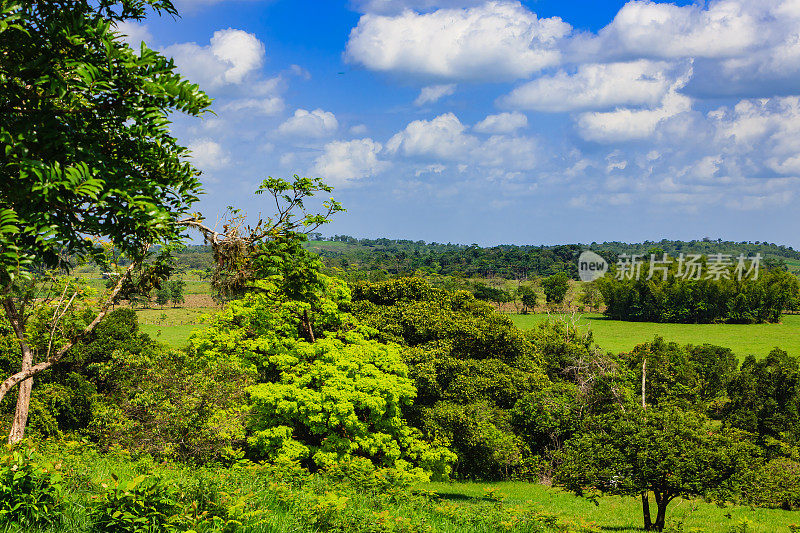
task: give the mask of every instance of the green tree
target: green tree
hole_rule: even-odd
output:
[[[169,302],[171,294],[170,288],[165,281],[163,282],[161,287],[156,291],[156,302],[159,306],[161,308]]]
[[[452,292],[433,287],[420,278],[401,278],[377,283],[357,283],[353,288],[352,313],[365,324],[379,330],[381,339],[404,345],[404,357],[417,386],[417,399],[408,411],[408,420],[429,437],[449,444],[459,457],[454,473],[461,478],[482,479],[507,479],[513,475],[530,475],[528,468],[536,455],[549,453],[558,448],[574,429],[586,398],[608,406],[609,393],[599,399],[593,390],[596,384],[610,385],[597,374],[614,366],[594,354],[591,337],[559,323],[545,323],[529,332],[521,332],[509,319],[465,290]],[[573,379],[576,385],[554,386],[549,380]],[[562,414],[559,406],[563,406],[569,420],[556,421]]]
[[[417,394],[397,346],[373,338],[377,332],[361,325],[342,309],[349,304],[350,292],[344,282],[317,273],[319,285],[312,305],[308,294],[298,293],[289,278],[294,276],[271,275],[251,282],[251,289],[243,298],[230,302],[224,311],[215,317],[210,326],[191,337],[191,348],[196,359],[203,361],[236,360],[257,370],[259,382],[247,389],[250,401],[247,443],[256,457],[273,461],[300,460],[309,468],[318,469],[355,457],[369,460],[377,467],[395,468],[413,476],[426,478],[433,474],[446,477],[453,454],[442,447],[426,445],[418,431],[406,425],[402,411]],[[307,323],[314,323],[314,338],[308,336]],[[294,299],[299,294],[303,300]]]
[[[582,292],[580,298],[581,303],[590,309],[598,309],[603,302],[599,287],[596,281],[581,283]]]
[[[798,361],[784,351],[776,348],[769,353],[766,358],[758,360],[750,354],[743,362],[739,371],[728,384],[729,404],[725,406],[724,419],[728,425],[757,434],[763,442],[770,438],[788,441],[793,444],[800,442],[800,377]]]
[[[177,307],[180,304],[184,303],[185,299],[184,294],[185,286],[185,282],[179,278],[174,280],[170,280],[168,284],[169,298],[172,303],[173,307]]]
[[[748,435],[738,430],[721,429],[713,425],[702,415],[673,407],[645,410],[630,405],[624,412],[620,410],[588,420],[583,430],[566,444],[564,451],[558,455],[559,464],[554,481],[579,495],[595,488],[604,493],[641,497],[644,529],[663,531],[668,504],[677,497],[702,497],[720,502],[738,498],[747,479],[747,473],[757,461],[759,448],[748,441]],[[656,520],[651,519],[650,494],[656,499]]]
[[[5,159],[0,172],[0,292],[5,314],[14,329],[22,350],[22,367],[0,385],[0,399],[19,384],[17,408],[9,440],[18,442],[24,435],[33,375],[53,365],[72,347],[73,341],[43,355],[43,360],[35,364],[25,325],[38,290],[31,281],[33,271],[66,270],[68,257],[91,257],[104,265],[106,261],[100,241],[105,241],[133,261],[84,333],[90,332],[100,321],[141,262],[150,244],[168,244],[180,238],[179,218],[187,214],[200,189],[197,170],[185,160],[187,152],[168,131],[169,116],[177,111],[198,117],[212,101],[194,85],[179,76],[172,61],[143,45],[137,52],[125,44],[115,25],[144,18],[149,8],[175,16],[176,12],[169,0],[118,0],[41,2],[30,0],[3,0],[0,12],[0,88],[0,141]],[[69,305],[71,295],[65,295],[60,310]],[[150,274],[163,275],[163,268],[153,268]]]
[[[530,311],[534,311],[537,301],[537,294],[535,290],[531,287],[527,286],[521,286],[518,290],[521,300],[523,307],[523,315]]]
[[[569,278],[567,274],[563,273],[559,273],[542,280],[541,284],[545,294],[547,303],[560,304],[563,302],[569,287]]]

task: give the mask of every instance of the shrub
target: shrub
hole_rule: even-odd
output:
[[[146,532],[150,533],[175,531],[175,524],[181,520],[181,506],[174,496],[174,489],[155,476],[143,474],[125,483],[120,482],[116,475],[112,474],[114,481],[112,486],[108,487],[105,483],[100,486],[108,490],[94,497],[94,501],[90,504],[89,515],[92,521],[92,532],[101,533],[131,533]]]
[[[750,503],[758,506],[778,508],[789,510],[800,508],[800,463],[787,458],[779,458],[769,461],[755,471],[753,476],[754,480],[746,495]]]
[[[56,467],[46,462],[41,462],[31,449],[22,444],[14,447],[8,447],[6,453],[0,457],[0,523],[13,523],[29,526],[33,526],[59,523],[65,508],[62,493],[62,478]]]

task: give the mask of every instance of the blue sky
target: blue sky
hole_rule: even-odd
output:
[[[193,152],[206,192],[198,207],[212,223],[230,204],[253,215],[271,212],[252,192],[263,177],[298,174],[325,178],[348,210],[323,231],[365,237],[389,237],[442,242],[543,244],[573,242],[716,238],[775,242],[800,247],[796,206],[800,183],[800,0],[722,0],[697,3],[571,1],[387,0],[177,0],[181,18],[155,17],[119,28],[136,45],[140,40],[174,58],[180,70],[214,97],[214,114],[200,120],[175,116],[174,132]]]

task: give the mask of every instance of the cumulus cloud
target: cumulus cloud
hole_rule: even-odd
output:
[[[228,28],[214,33],[208,45],[202,46],[195,43],[181,43],[170,45],[163,50],[165,54],[174,58],[179,70],[191,80],[198,83],[204,88],[211,89],[230,84],[242,84],[253,73],[260,69],[265,60],[265,46],[255,35],[238,29]]]
[[[750,154],[751,161],[757,161],[776,174],[786,176],[800,176],[800,100],[799,96],[742,101],[732,108],[721,108],[708,114],[715,128],[717,141],[728,145],[728,153],[740,155]]]
[[[499,79],[510,80],[527,77],[543,68],[558,64],[561,58],[557,43],[571,32],[571,26],[557,17],[540,19],[517,1],[491,1],[479,6],[460,9],[441,9],[428,13],[419,13],[409,10],[393,16],[370,14],[363,15],[351,33],[346,47],[346,59],[377,71],[404,73],[449,79]]]
[[[387,162],[379,160],[378,155],[382,149],[382,145],[369,138],[364,138],[347,141],[334,141],[325,145],[323,154],[315,159],[311,173],[321,177],[329,184],[343,186],[377,174],[389,166]]]
[[[517,130],[526,127],[528,123],[526,115],[516,112],[506,112],[488,116],[474,126],[474,130],[481,133],[508,134],[513,133]]]
[[[462,158],[478,145],[478,139],[465,133],[466,128],[453,113],[447,113],[430,120],[419,120],[409,123],[404,130],[396,134],[387,142],[386,149],[391,155],[399,153],[406,156],[425,157],[449,160]]]
[[[432,103],[437,101],[443,97],[454,94],[456,86],[455,84],[441,84],[439,85],[435,85],[424,87],[421,90],[419,95],[414,103],[417,107],[428,103]]]
[[[196,167],[202,170],[212,170],[220,168],[226,165],[230,162],[230,158],[228,154],[219,143],[209,138],[200,138],[192,140],[188,144],[188,148],[191,152],[192,161]]]
[[[500,100],[502,104],[509,107],[547,112],[558,112],[593,109],[606,109],[624,105],[631,106],[650,106],[658,104],[666,95],[678,74],[678,69],[670,63],[639,60],[630,62],[579,65],[574,73],[570,74],[562,70],[553,75],[540,77],[516,88],[508,95]]]
[[[650,109],[638,109],[622,108],[606,112],[591,112],[581,114],[578,119],[578,127],[580,135],[586,140],[609,143],[644,139],[653,135],[658,125],[667,119],[691,110],[692,106],[692,99],[678,92],[688,81],[691,71],[672,84],[657,107]]]
[[[297,109],[293,116],[280,125],[278,129],[279,133],[285,135],[314,138],[320,138],[328,136],[334,133],[338,128],[338,122],[334,114],[320,109],[316,109],[312,111],[308,111],[304,109]]]
[[[622,7],[612,22],[595,34],[577,35],[563,41],[562,51],[567,63],[600,63],[636,59],[690,59],[694,61],[694,76],[683,92],[692,95],[713,98],[723,96],[770,96],[794,94],[800,79],[800,36],[797,29],[800,24],[800,9],[797,0],[773,0],[758,2],[743,0],[713,0],[685,6],[641,0],[631,0]]]
[[[473,156],[475,163],[480,166],[500,169],[504,171],[511,170],[531,170],[537,166],[539,158],[539,145],[534,139],[526,137],[511,137],[496,135],[489,138],[486,142],[482,143]]]
[[[432,160],[438,162],[425,168],[444,169],[442,162],[458,161],[461,172],[470,166],[492,169],[504,178],[508,177],[510,171],[530,170],[538,165],[540,158],[540,145],[535,139],[528,137],[515,137],[507,135],[495,135],[483,140],[466,132],[467,128],[453,113],[447,113],[430,120],[418,120],[410,123],[387,142],[385,152],[399,159],[404,157],[413,159]],[[520,122],[520,117],[510,113],[487,117],[486,123],[497,129],[511,133]]]
[[[688,97],[675,93],[670,93],[664,100],[661,106],[655,109],[643,110],[621,109],[609,112],[595,112],[582,114],[578,120],[579,133],[584,139],[592,141],[610,143],[645,139],[653,135],[658,125],[665,120],[685,111],[691,110],[691,101]]]
[[[700,57],[732,57],[747,51],[758,44],[764,38],[760,33],[758,16],[744,2],[737,0],[719,0],[710,2],[707,6],[697,4],[682,6],[666,3],[658,3],[647,0],[633,0],[626,3],[616,15],[613,21],[599,32],[597,36],[588,40],[575,39],[576,44],[593,52],[601,51],[608,55],[665,58]]]

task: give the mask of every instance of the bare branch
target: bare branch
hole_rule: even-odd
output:
[[[57,362],[78,342],[87,336],[93,331],[106,315],[114,302],[117,296],[122,289],[125,282],[131,275],[138,262],[133,262],[126,270],[102,305],[99,312],[93,321],[83,330],[75,336],[54,354],[49,354],[46,360],[14,374],[5,380],[0,386],[0,402],[10,390],[21,382],[50,367]],[[3,303],[7,313],[11,312],[8,317],[16,316],[16,310],[8,297]],[[11,320],[18,337],[24,343],[24,332],[18,330],[19,325],[14,325],[15,320]]]
[[[65,306],[62,312],[56,316],[56,315],[63,300],[63,295],[54,314],[53,322],[51,330],[48,344],[48,348],[46,354],[47,358],[49,358],[51,354],[52,350],[52,345],[55,331],[61,319],[66,313],[70,307],[77,295],[78,295],[79,291],[75,291],[69,301]],[[66,292],[66,286],[65,288],[65,294]]]

